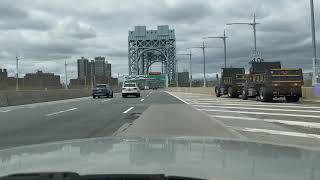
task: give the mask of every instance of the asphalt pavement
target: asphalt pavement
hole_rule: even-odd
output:
[[[240,99],[218,98],[209,95],[169,92],[161,90],[142,91],[140,98],[122,98],[120,94],[115,94],[114,98],[106,98],[94,99],[90,97],[25,105],[0,108],[0,149],[19,146],[77,139],[111,136],[173,136],[177,137],[192,136],[200,136],[271,142],[281,144],[290,144],[311,147],[320,147],[320,106],[316,104],[290,104],[281,102],[275,103],[263,103],[252,100],[244,101]]]

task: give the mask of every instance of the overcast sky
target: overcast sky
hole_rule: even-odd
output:
[[[133,30],[135,25],[146,25],[148,29],[156,29],[157,25],[168,25],[175,30],[177,41],[177,53],[184,53],[186,48],[201,45],[203,36],[221,36],[225,28],[229,37],[227,41],[228,65],[235,67],[248,67],[249,53],[253,46],[253,38],[252,27],[244,25],[224,26],[229,22],[249,22],[253,20],[253,14],[256,13],[257,21],[262,24],[257,26],[257,49],[263,52],[265,61],[280,60],[287,67],[300,67],[309,72],[312,66],[312,55],[309,0],[214,0],[210,1],[198,0],[88,0],[57,0],[53,1],[41,0],[0,0],[0,68],[7,68],[11,76],[15,73],[15,56],[24,57],[20,62],[20,73],[33,72],[39,69],[60,74],[64,80],[64,59],[69,63],[68,70],[71,78],[75,78],[77,74],[76,65],[76,59],[84,56],[91,59],[95,56],[106,56],[108,61],[112,63],[112,74],[128,74],[128,58],[127,39],[129,30]],[[214,48],[206,50],[207,56],[207,72],[212,76],[223,67],[223,45],[221,40],[217,39],[205,40],[206,45]],[[193,69],[196,78],[202,76],[202,54],[201,50],[194,49]],[[315,1],[318,55],[320,56],[320,0]],[[178,56],[181,61],[179,67],[180,71],[189,67],[187,63],[182,61],[188,57]]]

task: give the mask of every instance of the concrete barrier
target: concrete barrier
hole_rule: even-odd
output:
[[[91,94],[91,90],[85,89],[71,89],[69,90],[54,90],[30,91],[0,91],[0,107],[7,106],[18,105],[34,103],[44,102],[51,101],[60,100],[90,96]]]
[[[175,88],[177,87],[173,87],[166,90],[176,92],[192,93],[205,94],[214,95],[214,87],[205,87],[207,88],[201,87],[191,87],[193,88],[185,87],[181,87]],[[304,99],[313,100],[320,100],[320,95],[317,95],[314,87],[303,87],[302,90],[302,96]]]

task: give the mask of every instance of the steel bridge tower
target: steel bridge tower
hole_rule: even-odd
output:
[[[157,30],[146,30],[146,26],[135,26],[134,31],[129,31],[128,38],[128,55],[129,75],[137,75],[148,74],[153,63],[160,62],[162,66],[162,73],[168,75],[169,84],[174,84],[176,79],[176,49],[175,30],[169,28],[168,24],[167,25],[159,26],[158,25]]]

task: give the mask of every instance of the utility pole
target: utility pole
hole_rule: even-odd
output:
[[[205,52],[205,48],[206,48],[204,43],[203,41],[203,45],[199,47],[191,47],[194,48],[202,49],[203,55],[203,79],[204,83],[203,86],[206,87],[206,65]]]
[[[313,0],[310,0],[311,17],[311,23],[312,37],[313,53],[313,72],[312,85],[316,85],[318,83],[317,81],[319,74],[317,58],[316,49],[316,39],[315,28],[314,11],[314,5]]]
[[[19,59],[17,55],[16,58],[16,91],[19,91],[19,81],[18,83],[19,79],[19,75],[18,72],[19,74],[18,67],[18,63]]]
[[[225,29],[224,31],[224,35],[223,36],[215,37],[205,37],[202,39],[212,39],[210,38],[218,39],[222,39],[224,44],[224,66],[226,69],[227,65],[227,62],[226,64],[227,60],[227,56],[226,45],[226,39],[228,38],[225,33]]]
[[[189,49],[190,49],[190,53],[182,54],[176,54],[179,55],[188,55],[189,57],[189,74],[190,72],[189,77],[189,86],[192,87],[192,52],[190,48],[186,48]]]
[[[67,71],[67,63],[65,59],[65,90],[68,90],[68,79],[67,74],[68,76]]]
[[[261,24],[256,22],[256,17],[254,13],[254,16],[253,23],[228,23],[225,25],[236,25],[240,24],[240,25],[244,24],[245,25],[249,25],[253,27],[254,39],[254,49],[255,53],[257,51],[256,34],[256,25],[259,24]]]

